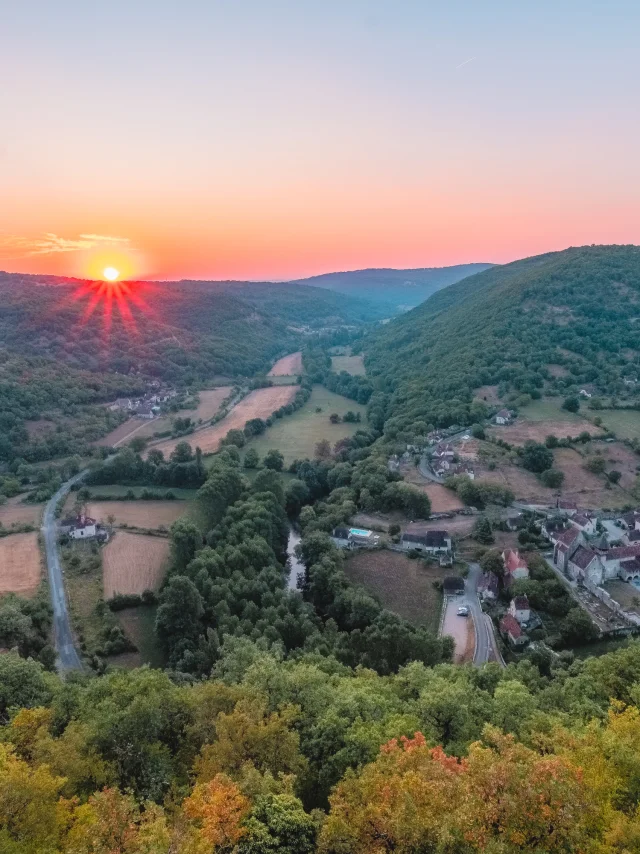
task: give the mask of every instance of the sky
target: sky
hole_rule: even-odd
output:
[[[0,103],[0,270],[98,277],[106,265],[131,278],[283,279],[364,267],[428,267],[470,262],[504,262],[550,250],[591,243],[640,243],[640,67],[637,54],[640,3],[614,0],[507,0],[178,0],[24,0],[3,4]]]

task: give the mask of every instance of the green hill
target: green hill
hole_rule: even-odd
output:
[[[623,380],[640,376],[639,340],[640,304],[640,247],[629,246],[595,246],[568,249],[491,268],[440,291],[422,305],[372,334],[364,342],[368,376],[374,378],[379,388],[391,393],[386,430],[422,428],[425,423],[436,427],[470,423],[478,413],[472,404],[474,390],[485,385],[500,385],[499,393],[538,396],[543,391],[560,394],[579,390],[581,384],[591,383],[596,394],[637,398],[637,392]],[[549,365],[559,366],[563,370],[549,372]]]
[[[385,308],[388,314],[394,314],[418,305],[437,291],[491,266],[485,263],[474,263],[438,268],[395,269],[384,268],[328,273],[301,280],[300,283],[334,291],[353,297],[358,297]]]

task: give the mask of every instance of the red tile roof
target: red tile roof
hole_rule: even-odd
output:
[[[511,614],[507,614],[500,620],[500,628],[502,632],[507,633],[515,639],[521,637],[522,631],[516,619]]]
[[[528,569],[528,566],[517,550],[509,550],[503,553],[503,561],[507,572],[512,573],[520,568]]]
[[[580,532],[577,528],[571,527],[558,535],[557,543],[561,545],[567,546],[571,546],[580,535]]]
[[[529,604],[527,595],[516,595],[513,600],[514,605],[517,610],[525,610],[529,609]]]
[[[577,565],[580,569],[584,570],[592,563],[594,559],[597,559],[597,554],[592,549],[580,546],[570,560],[573,564]]]
[[[605,560],[621,560],[640,556],[640,542],[626,546],[616,547],[609,549],[604,556]]]

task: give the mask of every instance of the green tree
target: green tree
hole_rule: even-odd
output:
[[[224,441],[227,444],[235,445],[236,447],[241,448],[245,446],[246,440],[245,434],[242,430],[238,429],[232,429],[227,432]]]
[[[565,476],[563,472],[559,470],[550,468],[542,472],[540,476],[540,480],[546,487],[556,489],[562,486]]]
[[[521,452],[521,460],[523,467],[535,473],[540,473],[550,468],[553,464],[553,454],[551,450],[544,445],[535,442],[529,441],[524,446]]]
[[[170,456],[171,461],[175,463],[186,463],[192,460],[193,456],[191,447],[189,443],[184,441],[177,444]]]
[[[254,469],[258,467],[259,463],[259,454],[255,448],[251,447],[246,452],[244,458],[244,467],[248,469]]]
[[[314,854],[317,827],[312,817],[306,813],[299,799],[289,794],[271,794],[259,798],[249,818],[246,822],[247,836],[241,839],[238,845],[238,854]]]
[[[182,518],[173,523],[170,530],[172,550],[173,565],[178,571],[182,572],[195,556],[198,549],[202,547],[202,535],[197,526],[187,518]]]
[[[580,399],[576,396],[570,396],[565,398],[562,404],[562,408],[572,413],[577,413],[580,408]]]
[[[472,530],[472,537],[478,542],[482,544],[490,544],[494,542],[494,537],[490,521],[485,516],[480,516],[474,523]]]
[[[263,459],[263,464],[265,468],[270,469],[277,472],[282,471],[284,464],[284,458],[281,452],[276,449],[270,449]]]

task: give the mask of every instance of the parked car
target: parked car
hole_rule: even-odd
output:
[[[466,606],[462,606],[457,609],[457,615],[460,616],[465,616],[465,617],[469,615],[469,608]]]

